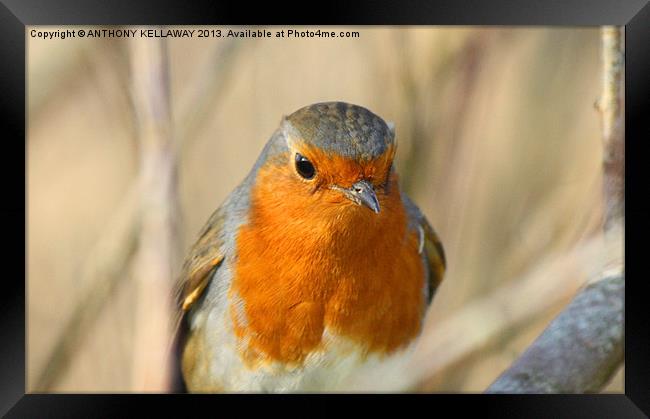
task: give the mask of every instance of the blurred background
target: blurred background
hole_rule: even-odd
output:
[[[421,27],[326,27],[330,30],[359,31],[359,38],[249,39],[203,38],[138,41],[165,44],[171,121],[169,132],[177,158],[177,207],[173,212],[178,253],[183,256],[212,212],[244,177],[283,116],[314,102],[338,100],[362,105],[395,124],[398,143],[397,166],[401,184],[426,215],[443,240],[449,268],[427,317],[421,345],[428,376],[420,383],[423,391],[452,392],[481,392],[510,365],[572,298],[593,269],[594,252],[574,251],[601,229],[602,199],[600,120],[594,104],[600,94],[599,28]],[[116,38],[48,40],[28,37],[27,240],[28,351],[27,391],[84,392],[125,392],[142,390],[134,376],[139,356],[138,325],[148,321],[139,306],[143,299],[132,260],[137,251],[130,207],[141,163],[141,125],[134,96],[134,40]],[[604,391],[623,392],[622,368]],[[172,269],[177,274],[181,261],[174,259]],[[50,31],[62,28],[35,27]]]

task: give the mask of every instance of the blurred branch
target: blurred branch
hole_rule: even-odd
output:
[[[36,379],[35,390],[44,392],[52,390],[56,380],[61,378],[85,336],[97,319],[102,309],[120,282],[127,277],[126,271],[137,244],[137,229],[139,225],[139,205],[137,188],[132,187],[120,208],[108,223],[100,238],[85,260],[79,276],[79,283],[86,288],[58,337],[45,363],[45,367]]]
[[[167,48],[166,40],[132,39],[131,44],[131,56],[134,102],[138,121],[141,164],[140,180],[142,217],[138,252],[136,256],[137,305],[135,315],[135,336],[133,370],[133,388],[138,391],[165,391],[169,388],[170,368],[167,350],[171,327],[171,298],[174,280],[174,268],[179,260],[175,223],[178,219],[177,202],[176,151],[172,137]]]
[[[606,384],[623,360],[624,323],[623,306],[625,284],[621,258],[621,264],[614,273],[605,271],[599,280],[587,286],[512,366],[507,370],[487,389],[487,393],[542,393],[559,392],[578,393],[598,391]],[[603,67],[603,92],[598,104],[602,116],[604,147],[603,159],[604,164],[605,234],[607,243],[612,243],[622,235],[622,231],[612,227],[620,223],[624,207],[623,184],[623,170],[624,158],[621,110],[623,53],[620,27],[604,27],[601,32]]]
[[[444,372],[464,364],[480,355],[493,343],[505,335],[515,333],[543,314],[568,301],[585,282],[585,277],[592,277],[594,273],[583,271],[596,261],[604,266],[614,265],[619,258],[618,249],[622,241],[608,243],[603,247],[602,237],[596,236],[568,253],[552,256],[538,264],[535,270],[516,280],[471,303],[456,314],[442,321],[423,336],[412,363],[414,367],[412,373],[417,381],[424,383]]]
[[[398,136],[409,139],[410,143],[402,152],[400,174],[401,181],[406,192],[412,194],[422,186],[428,177],[421,176],[422,168],[427,165],[426,157],[439,151],[433,138],[440,136],[442,132],[455,140],[449,142],[444,164],[450,167],[456,166],[456,162],[459,135],[462,129],[463,115],[472,99],[472,94],[475,89],[484,55],[491,40],[491,32],[483,32],[468,36],[458,50],[440,49],[435,55],[436,59],[428,63],[429,74],[424,82],[424,86],[430,83],[434,85],[439,84],[435,93],[435,100],[431,99],[431,89],[423,87],[423,82],[417,74],[415,63],[423,61],[422,51],[417,52],[418,59],[414,61],[412,52],[409,46],[409,31],[396,31],[394,37],[395,49],[400,54],[398,71],[405,108],[401,116],[403,120],[402,131]],[[446,103],[439,109],[432,109],[437,101]],[[444,96],[445,86],[449,85],[450,94]],[[442,168],[440,173],[448,173]]]
[[[43,369],[36,379],[35,390],[40,391],[47,391],[52,389],[56,382],[67,370],[74,355],[79,348],[83,339],[94,324],[113,291],[127,277],[126,272],[137,247],[140,228],[140,185],[144,182],[138,177],[116,209],[115,215],[107,224],[107,228],[99,235],[99,239],[85,260],[81,269],[80,283],[88,285],[69,319],[58,336]],[[231,58],[237,50],[237,41],[230,41],[226,45],[216,49],[203,72],[203,77],[197,83],[191,94],[186,95],[181,107],[181,122],[184,127],[177,137],[181,143],[195,135],[209,115],[208,108],[213,109],[218,98],[219,89],[228,78],[229,71],[233,67]],[[138,121],[138,114],[133,120]]]
[[[178,139],[185,147],[189,146],[194,139],[209,116],[213,115],[219,99],[223,98],[223,86],[228,82],[237,61],[233,58],[240,49],[242,44],[239,39],[229,39],[216,45],[197,81],[193,83],[191,89],[180,99],[178,124],[179,128],[177,133]]]

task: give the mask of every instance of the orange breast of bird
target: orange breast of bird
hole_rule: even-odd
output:
[[[409,230],[407,216],[398,188],[396,175],[387,171],[388,181],[373,178],[376,164],[361,165],[357,162],[341,158],[329,163],[341,166],[331,173],[340,173],[338,184],[351,184],[361,177],[370,178],[383,193],[378,194],[381,210],[378,215],[364,207],[357,206],[337,192],[314,186],[310,193],[297,193],[296,176],[287,170],[288,165],[268,163],[260,169],[251,192],[251,205],[247,224],[241,227],[236,238],[237,254],[232,285],[229,296],[231,303],[230,311],[235,333],[241,344],[242,358],[251,366],[272,361],[287,365],[300,365],[312,351],[325,349],[324,332],[348,339],[366,354],[390,354],[410,342],[419,332],[426,303],[423,292],[425,280],[424,266],[419,250],[418,233]]]

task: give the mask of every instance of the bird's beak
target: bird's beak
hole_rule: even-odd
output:
[[[359,205],[364,205],[376,213],[380,213],[380,208],[376,193],[371,183],[365,180],[362,180],[355,183],[349,188],[340,188],[348,198]]]

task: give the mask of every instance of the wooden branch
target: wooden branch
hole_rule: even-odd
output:
[[[555,320],[516,362],[487,389],[487,393],[573,393],[596,392],[604,386],[616,371],[623,357],[623,317],[624,275],[616,274],[607,276],[587,286]]]
[[[470,303],[463,309],[433,326],[431,331],[423,336],[413,362],[413,376],[423,383],[443,372],[455,368],[459,368],[480,355],[505,335],[516,333],[532,321],[569,302],[578,290],[586,284],[588,278],[595,278],[602,270],[620,265],[622,242],[622,236],[618,236],[618,240],[605,242],[601,236],[595,236],[566,253],[554,254],[541,261],[527,274]]]
[[[488,389],[487,393],[578,393],[598,391],[605,385],[623,361],[624,319],[623,305],[625,284],[621,258],[620,266],[603,274],[600,280],[587,286],[574,300],[549,326],[513,366],[504,372]],[[622,236],[622,230],[612,226],[622,224],[624,201],[623,171],[624,167],[623,126],[621,109],[623,64],[622,37],[620,27],[604,27],[601,32],[603,68],[603,92],[598,104],[602,119],[604,150],[603,154],[605,215],[604,224],[606,241],[610,243]]]
[[[617,257],[614,246],[603,247],[602,237],[595,237],[568,253],[549,256],[549,261],[542,261],[531,272],[499,288],[488,295],[474,301],[456,314],[437,325],[428,336],[424,336],[420,346],[426,349],[426,354],[422,353],[422,360],[417,362],[431,376],[451,365],[461,365],[463,361],[470,358],[505,334],[521,328],[534,319],[563,303],[566,304],[585,283],[592,272],[587,271],[587,267],[595,261],[612,264]]]
[[[175,268],[180,260],[175,223],[178,219],[178,201],[176,187],[176,151],[172,135],[168,72],[167,45],[165,40],[133,39],[131,43],[131,56],[134,102],[137,115],[141,163],[140,181],[141,219],[140,237],[135,269],[137,285],[137,305],[135,315],[135,336],[132,381],[134,391],[166,391],[169,387],[171,367],[167,350],[171,332],[172,294]]]

